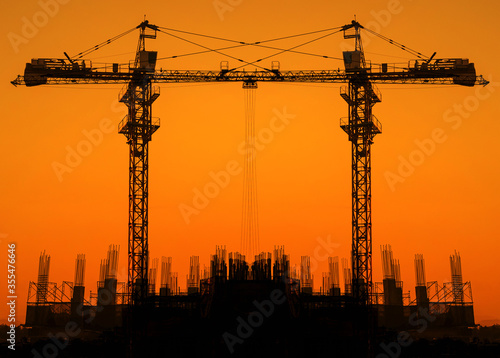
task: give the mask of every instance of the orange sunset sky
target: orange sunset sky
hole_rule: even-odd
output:
[[[396,258],[400,259],[404,288],[414,296],[414,253],[425,254],[427,281],[450,282],[449,255],[457,250],[461,253],[464,280],[472,282],[476,322],[500,321],[499,236],[498,229],[500,193],[499,105],[500,95],[498,2],[453,0],[309,1],[222,0],[120,1],[45,0],[4,1],[0,16],[2,65],[0,86],[2,93],[0,203],[0,268],[6,270],[7,244],[17,244],[18,324],[24,323],[28,282],[37,278],[39,252],[44,250],[51,255],[50,282],[73,281],[76,254],[87,254],[86,292],[95,291],[100,262],[110,244],[120,245],[120,281],[126,281],[128,189],[128,147],[116,127],[126,113],[126,106],[116,101],[121,85],[69,85],[14,88],[9,82],[24,71],[25,63],[36,57],[63,58],[63,52],[73,55],[140,24],[145,15],[152,24],[242,41],[253,42],[349,24],[355,15],[361,24],[427,55],[437,52],[436,58],[468,57],[491,84],[486,87],[379,85],[384,100],[373,108],[376,116],[383,124],[383,133],[377,136],[372,151],[373,237],[373,280],[381,282],[380,244],[391,244]],[[259,83],[257,94],[256,133],[269,128],[276,113],[286,111],[292,119],[258,151],[257,162],[261,250],[271,251],[274,245],[284,245],[295,265],[303,254],[313,256],[320,239],[335,243],[331,256],[348,257],[351,243],[351,193],[350,144],[339,126],[339,118],[347,116],[347,105],[339,95],[340,84],[324,85]],[[172,256],[183,289],[191,255],[199,255],[201,263],[207,265],[216,245],[226,245],[229,251],[239,251],[243,174],[232,176],[229,184],[187,223],[179,211],[180,204],[192,205],[194,189],[202,190],[230,161],[244,162],[238,148],[244,137],[244,94],[240,83],[215,84],[161,84],[161,97],[154,103],[153,116],[161,118],[161,126],[150,145],[150,172],[149,241],[151,257]],[[375,63],[405,63],[414,57],[364,32],[366,57]],[[157,68],[218,70],[220,61],[228,60],[233,67],[240,64],[217,53],[158,61]],[[138,38],[137,31],[89,56],[95,62],[127,62],[133,58]],[[278,56],[282,69],[342,69],[342,61],[292,54]],[[146,44],[162,58],[197,51],[199,47],[162,34]],[[68,151],[75,150],[86,140],[85,133],[100,130],[103,136],[72,169],[58,176],[53,163],[67,164]],[[350,42],[339,33],[299,49],[306,52],[338,57]],[[226,53],[250,61],[272,54],[273,50],[245,48]],[[182,34],[185,38],[215,49],[229,44]],[[285,49],[313,39],[314,35],[270,44]],[[316,290],[321,286],[321,273],[327,270],[326,261],[319,261],[314,270]],[[1,274],[0,293],[3,302],[6,296],[6,272]],[[6,304],[0,306],[0,322],[6,322]],[[412,169],[402,169],[402,161],[413,161]],[[217,11],[214,5],[226,4],[226,12]],[[438,140],[432,140],[435,130],[442,132]],[[426,153],[422,153],[421,143],[427,143]],[[398,183],[387,179],[400,176]],[[261,64],[270,67],[271,58]]]

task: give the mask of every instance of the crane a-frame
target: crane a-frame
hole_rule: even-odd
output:
[[[337,29],[344,33],[344,38],[352,38],[355,42],[354,51],[343,52],[345,70],[303,71],[282,71],[276,67],[252,71],[233,69],[223,66],[217,71],[181,71],[156,69],[157,52],[146,50],[145,39],[154,39],[163,28],[144,21],[137,27],[140,31],[139,42],[134,63],[127,66],[114,65],[93,67],[91,62],[81,59],[85,52],[72,58],[66,55],[67,59],[34,59],[26,65],[24,76],[18,76],[11,84],[30,86],[68,84],[126,84],[118,98],[128,106],[128,114],[119,125],[119,132],[126,136],[129,147],[129,161],[128,282],[130,303],[140,303],[148,294],[148,144],[160,124],[152,116],[152,104],[161,93],[155,83],[240,82],[247,86],[259,82],[347,83],[341,89],[341,96],[348,104],[349,110],[348,117],[341,120],[340,126],[347,134],[352,147],[352,295],[361,303],[369,304],[372,290],[372,233],[371,210],[371,146],[375,135],[381,133],[383,127],[372,113],[373,106],[382,100],[375,84],[388,83],[394,84],[459,85],[468,86],[485,85],[489,82],[477,75],[473,64],[466,59],[434,59],[434,55],[429,58],[415,51],[409,51],[419,58],[403,67],[395,67],[384,64],[374,65],[365,60],[360,31],[364,27],[355,21]],[[408,49],[392,40],[386,39],[391,43],[404,49]],[[244,45],[258,45],[259,43],[243,44]]]

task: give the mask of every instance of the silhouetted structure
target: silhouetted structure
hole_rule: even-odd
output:
[[[329,271],[323,274],[323,279],[322,290],[323,294],[329,295],[330,294],[334,296],[340,296],[341,293],[340,286],[339,258],[337,257],[328,257],[328,265]]]
[[[83,319],[81,311],[85,301],[85,288],[84,284],[85,280],[85,272],[86,260],[84,254],[78,254],[75,263],[75,276],[73,289],[73,293],[71,301],[71,319],[81,325],[83,324],[82,319]]]
[[[390,245],[381,247],[383,276],[383,293],[384,299],[383,312],[379,310],[379,320],[384,326],[393,328],[395,327],[399,327],[404,323],[403,300],[403,290],[401,278],[399,261],[394,259],[392,250]]]
[[[261,295],[263,291],[269,293],[272,287],[282,287],[286,292],[287,306],[292,317],[299,319],[305,315],[328,314],[330,308],[338,314],[342,310],[349,310],[350,304],[354,304],[350,289],[350,272],[347,259],[342,259],[344,276],[344,289],[341,293],[339,262],[338,257],[328,257],[329,272],[323,274],[323,282],[319,292],[314,291],[309,257],[302,255],[299,275],[294,277],[290,269],[290,259],[281,246],[276,246],[273,254],[263,252],[256,256],[251,266],[239,252],[228,252],[224,246],[219,246],[210,261],[210,274],[200,275],[199,256],[191,256],[186,291],[179,291],[176,273],[172,273],[172,258],[162,257],[161,270],[161,286],[158,294],[154,288],[154,275],[159,260],[154,259],[150,269],[151,285],[145,309],[151,310],[148,316],[154,321],[156,309],[174,310],[169,313],[191,316],[197,310],[201,310],[200,319],[210,317],[214,306],[218,310],[239,300],[238,295]],[[85,255],[78,255],[75,264],[75,283],[65,281],[60,287],[48,281],[50,257],[43,252],[40,257],[38,283],[30,282],[26,325],[36,327],[51,327],[64,326],[70,319],[80,323],[89,329],[112,329],[123,326],[127,322],[122,315],[127,309],[126,284],[117,280],[119,248],[111,244],[105,259],[101,260],[99,280],[97,284],[97,295],[91,292],[89,301],[85,299]],[[424,257],[415,254],[416,298],[410,301],[410,291],[404,295],[398,260],[394,259],[390,245],[381,246],[383,275],[383,284],[375,283],[376,288],[371,300],[380,327],[402,329],[408,326],[409,316],[421,308],[436,316],[435,326],[474,326],[472,294],[470,282],[462,282],[460,255],[456,253],[450,257],[452,277],[452,282],[440,285],[436,282],[425,283]],[[96,317],[89,324],[83,324],[85,313],[91,312]],[[225,296],[219,307],[218,299],[222,299],[219,295]]]
[[[414,262],[415,266],[416,288],[415,286],[416,302],[417,306],[429,310],[429,300],[427,291],[425,271],[425,262],[422,254],[416,254]]]
[[[128,114],[119,125],[119,132],[126,136],[129,152],[128,276],[126,282],[118,282],[117,273],[119,248],[111,245],[105,258],[101,262],[97,293],[92,293],[86,302],[83,281],[85,258],[78,257],[74,284],[65,282],[59,287],[48,280],[50,258],[41,255],[38,283],[30,283],[26,323],[32,326],[59,327],[73,317],[81,323],[83,328],[95,331],[124,331],[137,351],[150,351],[156,355],[168,353],[206,355],[208,350],[214,356],[227,355],[235,345],[245,345],[244,355],[253,356],[252,342],[267,348],[275,355],[292,351],[315,356],[332,353],[332,347],[355,347],[336,351],[340,356],[366,354],[371,346],[377,317],[381,327],[404,328],[410,314],[426,309],[438,316],[433,325],[469,325],[474,322],[470,282],[463,283],[460,258],[457,253],[451,257],[452,282],[439,286],[437,282],[425,283],[423,259],[415,261],[417,273],[417,300],[410,302],[410,295],[403,292],[399,261],[393,259],[391,246],[382,247],[383,283],[372,283],[371,146],[376,135],[382,133],[382,126],[372,112],[373,106],[382,99],[375,83],[412,84],[456,84],[465,86],[484,85],[489,83],[476,73],[474,66],[468,59],[434,59],[380,35],[375,35],[419,58],[405,65],[376,64],[366,61],[361,39],[362,24],[353,21],[331,33],[342,32],[345,39],[354,39],[354,50],[343,52],[344,70],[281,71],[278,63],[250,72],[222,64],[220,71],[156,71],[157,51],[146,51],[146,40],[171,30],[144,22],[137,26],[140,32],[135,60],[127,66],[112,64],[95,67],[82,57],[123,36],[129,31],[66,60],[41,58],[26,64],[25,74],[11,83],[31,86],[49,84],[118,83],[125,84],[118,99],[128,107]],[[159,119],[152,117],[152,105],[161,93],[154,83],[243,82],[246,96],[245,165],[241,252],[227,254],[225,246],[217,248],[201,278],[198,257],[191,257],[186,292],[180,292],[176,273],[172,273],[172,259],[162,257],[160,293],[156,293],[157,260],[150,260],[148,229],[148,194],[149,141],[160,126]],[[338,261],[329,260],[329,271],[323,277],[323,289],[319,295],[314,292],[310,258],[302,255],[299,269],[292,267],[283,247],[276,247],[272,253],[258,253],[259,234],[255,157],[255,91],[258,81],[277,82],[344,83],[339,93],[348,105],[348,116],[339,122],[351,142],[352,206],[351,258],[342,260],[345,293],[341,294]],[[239,337],[229,335],[227,327],[234,327]],[[234,322],[246,325],[246,335]],[[193,338],[204,344],[192,346]],[[165,347],[153,344],[165,340]],[[242,316],[248,317],[249,323],[242,322]],[[221,336],[227,347],[221,348]],[[88,313],[92,319],[81,320]],[[253,311],[260,308],[260,317]],[[262,310],[263,301],[268,310]]]

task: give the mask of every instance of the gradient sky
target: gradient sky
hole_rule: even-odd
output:
[[[152,24],[243,41],[257,41],[345,25],[356,15],[359,23],[427,55],[437,52],[436,58],[463,57],[475,62],[477,72],[493,82],[487,87],[380,85],[384,101],[374,107],[374,113],[383,124],[383,133],[375,138],[373,149],[373,251],[374,281],[381,281],[380,244],[391,244],[401,266],[404,288],[414,296],[413,254],[425,254],[428,281],[450,282],[449,255],[458,250],[462,256],[464,280],[472,282],[476,321],[500,320],[498,264],[500,245],[498,230],[500,168],[498,147],[500,83],[497,60],[500,50],[491,40],[499,37],[498,16],[500,5],[494,2],[403,0],[341,2],[331,1],[285,1],[243,0],[224,13],[217,13],[212,0],[150,1],[143,5],[136,1],[95,1],[67,0],[55,7],[53,1],[6,1],[1,15],[2,105],[0,200],[1,267],[6,267],[7,243],[17,243],[18,323],[24,323],[28,282],[37,278],[39,252],[45,250],[52,256],[50,282],[73,281],[76,254],[87,254],[86,288],[95,292],[99,263],[111,243],[120,245],[121,280],[126,280],[128,173],[128,150],[124,137],[115,130],[127,107],[117,102],[120,85],[44,86],[35,88],[15,87],[8,83],[24,71],[25,63],[36,57],[64,58],[63,52],[73,55],[141,23],[145,14]],[[347,115],[347,105],[339,95],[339,85],[261,84],[257,93],[256,133],[267,128],[278,110],[295,116],[257,155],[261,250],[272,251],[273,245],[284,244],[293,264],[299,263],[301,254],[313,256],[316,248],[330,236],[334,256],[348,257],[351,241],[351,199],[350,144],[338,121]],[[181,204],[192,205],[193,191],[213,181],[209,173],[222,171],[230,161],[244,162],[238,148],[244,137],[244,94],[240,83],[226,84],[161,85],[161,95],[152,110],[163,122],[150,145],[150,248],[152,257],[172,256],[184,290],[190,255],[199,255],[202,264],[208,264],[216,245],[227,245],[228,251],[239,250],[243,174],[232,176],[230,184],[187,224],[178,210]],[[76,150],[86,138],[84,133],[100,129],[104,136],[70,173],[64,173],[59,181],[52,163],[66,164],[67,150]],[[96,62],[126,62],[133,58],[138,36],[135,32],[90,56]],[[374,62],[407,62],[412,56],[375,38],[365,38],[366,57]],[[157,66],[166,69],[217,69],[224,56],[212,54],[160,61]],[[289,54],[278,57],[282,69],[338,69],[341,61]],[[163,57],[198,51],[197,47],[161,34],[147,46]],[[338,57],[348,42],[340,33],[302,48],[308,52]],[[251,61],[275,52],[252,48],[228,53]],[[320,260],[313,275],[318,290],[326,262]],[[212,48],[228,44],[182,35]],[[314,37],[272,43],[279,47],[290,47]],[[416,162],[411,173],[399,170],[404,160]],[[0,295],[6,297],[6,275],[1,274]],[[419,158],[419,143],[428,143],[427,153]],[[428,144],[436,130],[442,130],[440,140]],[[5,322],[6,304],[0,305],[0,321]],[[391,184],[387,177],[393,174],[405,180]],[[26,23],[38,23],[36,30],[29,32]]]

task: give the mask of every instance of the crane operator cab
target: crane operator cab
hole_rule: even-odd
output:
[[[362,52],[360,51],[344,51],[343,54],[344,63],[346,72],[350,72],[359,71],[363,69],[364,67],[364,56]]]
[[[157,52],[155,51],[146,51],[142,50],[144,51],[139,51],[139,69],[143,70],[147,72],[154,72],[157,60]]]

